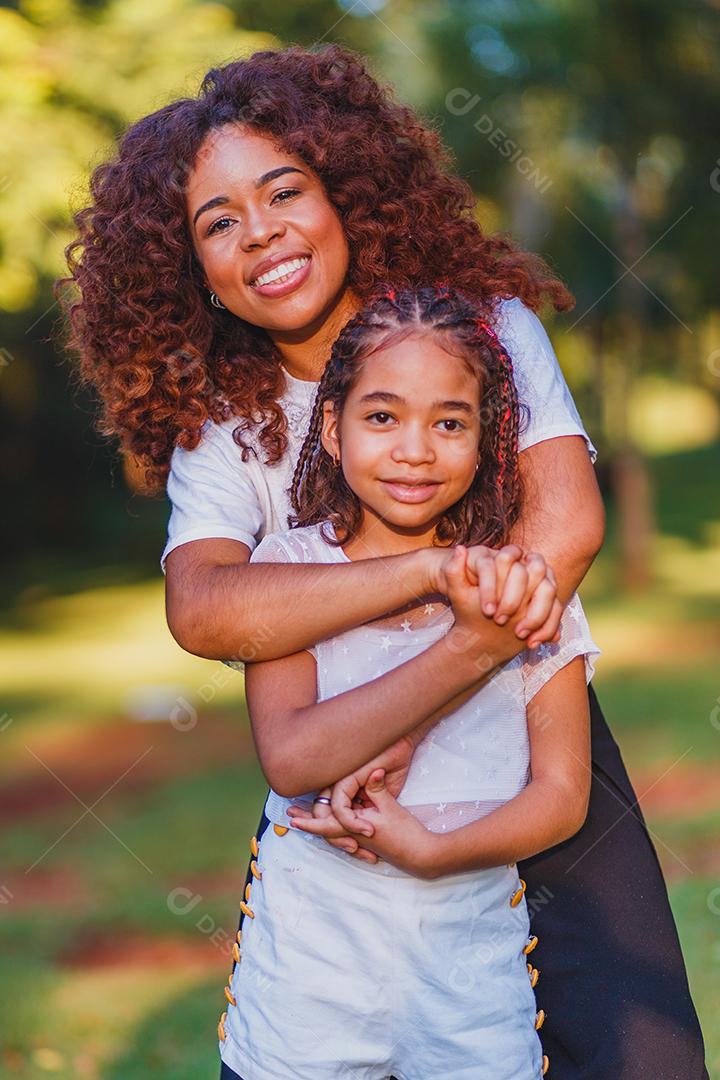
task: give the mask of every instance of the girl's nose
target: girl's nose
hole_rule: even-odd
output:
[[[397,462],[402,462],[412,465],[416,465],[436,460],[431,441],[423,431],[407,429],[397,441],[392,451],[392,459]]]

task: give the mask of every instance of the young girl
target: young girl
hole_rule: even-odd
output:
[[[320,386],[291,489],[296,528],[264,538],[252,561],[333,563],[401,553],[427,546],[457,546],[447,574],[447,597],[425,596],[386,617],[321,642],[310,650],[247,666],[247,698],[259,758],[271,787],[266,812],[273,825],[261,838],[241,908],[245,916],[219,1031],[223,1063],[245,1080],[360,1078],[536,1080],[549,1068],[538,1035],[544,1016],[533,998],[539,972],[528,959],[536,944],[515,862],[572,836],[584,822],[590,786],[589,719],[586,684],[597,652],[576,596],[565,610],[558,642],[522,654],[495,672],[483,671],[466,640],[479,604],[479,590],[466,583],[464,544],[500,544],[519,513],[518,408],[509,356],[470,302],[444,288],[388,293],[350,321],[336,342]],[[374,680],[378,754],[392,741],[383,736],[383,676],[423,650],[433,653],[438,672],[449,663],[463,669],[465,689],[433,731],[420,741],[397,800],[384,788],[382,771],[372,771],[362,793],[365,807],[350,805],[358,787],[348,775],[368,761],[352,737],[357,711],[355,688]],[[363,839],[354,856],[319,839],[347,828]],[[314,818],[311,805],[331,806],[332,815]],[[307,603],[333,603],[333,596],[312,594]],[[306,810],[291,804],[302,792]]]

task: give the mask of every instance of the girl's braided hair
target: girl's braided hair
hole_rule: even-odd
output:
[[[348,323],[338,337],[317,389],[309,429],[298,459],[290,494],[295,515],[290,519],[295,528],[330,521],[337,539],[322,532],[328,542],[340,545],[356,535],[362,519],[360,502],[321,443],[324,401],[332,401],[337,416],[341,415],[344,402],[357,381],[363,361],[372,353],[411,335],[434,335],[445,350],[462,358],[481,384],[479,463],[473,482],[463,498],[448,509],[436,528],[436,543],[502,545],[520,512],[521,486],[518,465],[518,438],[521,407],[518,402],[510,357],[487,321],[467,297],[444,286],[399,291],[387,288]]]

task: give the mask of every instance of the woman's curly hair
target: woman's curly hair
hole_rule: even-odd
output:
[[[341,220],[350,249],[349,285],[364,302],[384,280],[403,288],[426,284],[437,268],[487,312],[497,300],[518,296],[535,311],[547,296],[559,311],[572,305],[572,296],[538,256],[518,251],[507,237],[485,236],[473,216],[474,197],[468,185],[449,171],[449,156],[438,135],[370,76],[361,57],[333,44],[313,51],[298,47],[263,52],[209,71],[196,98],[180,99],[133,124],[120,140],[117,156],[96,168],[91,178],[91,203],[74,216],[79,235],[66,251],[71,274],[56,285],[70,318],[70,346],[80,354],[79,380],[94,387],[101,401],[100,432],[118,438],[123,449],[136,457],[145,471],[147,491],[162,490],[174,446],[195,449],[205,422],[239,418],[233,437],[248,457],[241,431],[257,421],[259,442],[269,464],[280,460],[286,449],[286,418],[277,400],[284,387],[276,349],[265,331],[211,305],[186,221],[186,181],[204,141],[212,130],[236,122],[271,137],[315,170]]]
[[[330,521],[335,535],[323,528],[323,535],[330,544],[340,544],[357,535],[362,519],[361,503],[321,442],[325,401],[331,401],[336,417],[341,418],[344,403],[357,382],[364,362],[370,355],[408,336],[433,336],[444,350],[461,358],[480,384],[480,432],[477,469],[467,493],[444,513],[435,530],[435,542],[443,545],[484,543],[494,547],[503,544],[520,513],[521,483],[518,465],[518,437],[521,417],[510,356],[476,305],[455,290],[444,286],[407,290],[388,289],[348,322],[337,338],[317,390],[308,432],[299,456],[291,488],[294,528]]]

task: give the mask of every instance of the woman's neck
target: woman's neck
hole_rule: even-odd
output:
[[[269,335],[280,352],[283,364],[290,374],[296,378],[308,381],[318,381],[321,377],[330,354],[334,342],[343,327],[360,309],[362,305],[358,297],[347,288],[337,299],[329,310],[325,311],[313,324],[298,331],[268,331]]]

